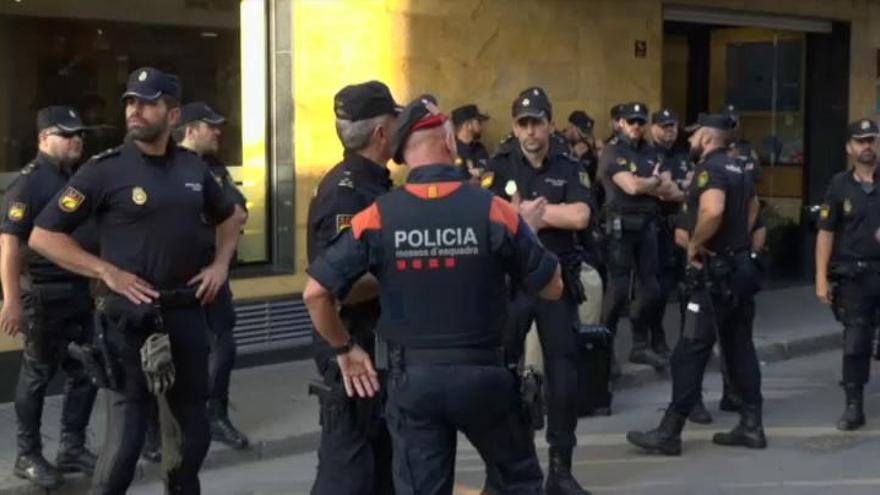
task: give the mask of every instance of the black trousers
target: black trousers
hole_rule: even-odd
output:
[[[722,341],[721,347],[729,374],[737,385],[745,405],[760,408],[762,403],[761,386],[761,372],[752,338],[752,327],[755,310],[754,297],[740,297],[728,298],[702,291],[688,302],[685,329],[674,349],[670,361],[673,387],[671,408],[680,415],[687,416],[696,403],[701,399],[701,390],[705,369],[717,337]]]
[[[607,268],[608,288],[603,301],[603,311],[602,320],[611,331],[616,333],[618,321],[628,307],[631,289],[631,276],[634,271],[637,279],[637,298],[630,312],[634,342],[647,342],[647,333],[653,320],[657,317],[656,310],[660,297],[660,289],[658,279],[658,228],[655,221],[648,221],[641,230],[634,231],[626,230],[616,235],[612,233],[607,240]]]
[[[875,330],[880,322],[880,274],[863,274],[856,278],[846,279],[841,281],[835,295],[840,313],[840,318],[844,326],[842,376],[844,384],[863,385],[869,381],[873,339]]]
[[[206,411],[206,402],[208,394],[208,356],[207,327],[202,307],[195,305],[162,311],[165,329],[170,337],[176,376],[174,385],[166,395],[170,407],[181,429],[182,441],[182,463],[178,469],[165,474],[167,494],[199,495],[200,491],[198,473],[209,446],[210,436]],[[104,443],[93,479],[92,493],[96,495],[120,495],[126,492],[132,481],[144,440],[147,418],[152,399],[146,388],[145,379],[140,368],[139,349],[148,333],[141,329],[125,328],[126,332],[108,331],[108,343],[121,364],[123,384],[120,390],[107,391],[107,425]]]
[[[516,381],[512,373],[504,367],[451,365],[410,366],[404,370],[393,370],[388,380],[388,395],[386,414],[393,444],[395,490],[398,495],[452,495],[458,431],[463,432],[479,453],[490,471],[498,474],[497,487],[500,493],[511,495],[537,495],[542,493],[542,474],[535,450],[533,436],[522,415]]]
[[[96,396],[96,391],[80,362],[69,356],[67,346],[69,342],[88,343],[92,337],[92,306],[87,283],[76,287],[72,287],[60,294],[54,291],[44,291],[37,287],[25,294],[23,300],[26,323],[24,349],[15,396],[15,408],[17,423],[17,447],[19,455],[42,452],[42,445],[40,432],[43,409],[47,386],[61,367],[66,373],[61,419],[62,442],[76,446],[84,444],[86,430]]]
[[[573,448],[576,444],[575,430],[577,425],[578,388],[577,361],[579,354],[577,340],[577,331],[580,324],[576,304],[566,295],[555,301],[542,300],[534,296],[518,293],[511,303],[510,322],[513,328],[511,334],[515,342],[506,344],[506,348],[522,352],[526,335],[534,321],[537,328],[543,351],[548,423],[546,433],[547,441],[551,446]]]
[[[209,331],[208,336],[210,347],[209,370],[209,399],[226,404],[228,400],[231,374],[235,364],[236,356],[236,343],[233,331],[236,323],[236,317],[231,290],[227,282],[218,294],[216,299],[204,308]]]
[[[392,453],[391,440],[383,412],[385,382],[382,380],[382,395],[371,399],[353,399],[345,396],[344,387],[338,367],[333,363],[325,363],[324,383],[335,391],[333,395],[320,397],[320,420],[322,428],[319,448],[317,476],[311,490],[311,495],[393,495],[394,491],[392,475]]]

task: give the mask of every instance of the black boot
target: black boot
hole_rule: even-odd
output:
[[[549,468],[545,488],[545,495],[590,495],[590,492],[583,489],[571,473],[572,451],[573,447],[550,447],[549,452]]]
[[[744,446],[753,449],[762,449],[766,448],[767,444],[766,438],[762,424],[761,406],[744,405],[739,424],[729,432],[723,433],[716,433],[713,437],[713,443],[725,446]]]
[[[14,474],[18,477],[29,481],[34,484],[47,489],[53,489],[62,485],[64,480],[60,472],[46,460],[41,453],[36,452],[25,454],[20,454],[16,459],[14,467]]]
[[[695,405],[688,416],[688,420],[694,423],[701,424],[710,424],[713,422],[713,418],[710,413],[706,408],[702,400]]]
[[[838,430],[847,431],[858,429],[865,424],[865,417],[863,407],[863,386],[858,384],[843,384],[846,396],[846,408],[837,424]]]
[[[211,400],[209,403],[209,413],[211,436],[213,441],[217,441],[237,450],[245,449],[249,443],[248,438],[234,427],[228,417],[228,401],[224,400]]]
[[[82,473],[90,476],[94,471],[97,461],[97,456],[88,450],[85,445],[85,441],[83,435],[63,434],[62,435],[58,453],[56,457],[56,467],[62,473]]]
[[[677,456],[681,454],[681,434],[687,417],[677,414],[671,407],[666,410],[660,424],[656,429],[647,431],[631,431],[626,434],[627,441],[636,446],[650,451],[659,453],[670,456]]]
[[[629,358],[630,362],[636,364],[642,364],[650,366],[659,371],[663,369],[668,364],[668,360],[657,354],[649,346],[647,331],[641,330],[637,331],[634,327],[633,332],[633,344]]]
[[[732,412],[741,412],[743,405],[742,400],[740,396],[733,392],[729,391],[725,391],[719,403],[719,408],[721,411]]]

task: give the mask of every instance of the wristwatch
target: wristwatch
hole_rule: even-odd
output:
[[[349,353],[355,345],[354,337],[349,337],[348,341],[341,346],[337,347],[332,347],[332,351],[334,356],[338,356]]]

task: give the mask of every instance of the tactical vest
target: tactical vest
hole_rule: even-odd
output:
[[[476,187],[465,184],[446,196],[425,200],[404,189],[396,190],[377,199],[382,224],[376,249],[371,264],[378,267],[376,274],[381,286],[381,313],[376,332],[390,343],[412,348],[499,347],[506,314],[506,287],[503,267],[497,254],[493,253],[490,223],[491,194]],[[418,183],[418,187],[437,187]]]

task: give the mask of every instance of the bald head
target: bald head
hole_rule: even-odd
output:
[[[722,148],[726,149],[729,143],[731,134],[730,132],[708,127],[699,127],[691,136],[689,140],[692,154],[697,157],[701,157],[717,149]]]
[[[443,125],[413,132],[407,139],[403,152],[404,161],[408,167],[413,168],[426,165],[437,164],[452,164],[457,156],[453,124],[447,120]]]

